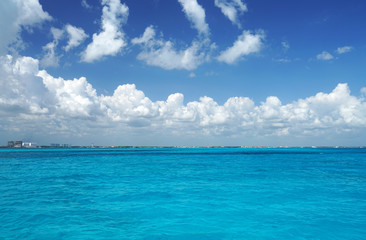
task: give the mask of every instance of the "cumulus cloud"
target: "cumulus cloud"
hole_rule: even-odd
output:
[[[122,25],[126,23],[128,17],[129,11],[127,5],[120,3],[120,0],[103,0],[102,3],[103,7],[102,20],[102,31],[97,34],[93,34],[93,41],[90,43],[82,54],[81,60],[85,62],[93,62],[102,58],[102,57],[111,55],[113,56],[120,52],[127,44],[125,38],[124,33],[120,29]]]
[[[94,117],[98,113],[100,106],[99,100],[97,96],[96,90],[87,82],[85,76],[78,79],[69,80],[65,80],[62,78],[55,78],[48,74],[45,70],[41,70],[35,75],[41,78],[44,85],[47,89],[47,93],[51,95],[55,103],[51,108],[56,112],[62,116],[77,117],[86,118],[90,117],[90,118]]]
[[[0,33],[0,53],[1,55],[7,52],[8,46],[15,41],[21,41],[19,35],[22,29],[26,29],[29,30],[33,27],[38,25],[45,21],[48,21],[52,19],[50,15],[43,10],[38,0],[4,0],[0,2],[0,20],[1,24]]]
[[[193,25],[193,26],[199,33],[207,36],[209,33],[209,27],[205,20],[205,11],[202,7],[202,6],[198,4],[197,0],[178,0],[181,5],[186,16]]]
[[[208,43],[207,41],[193,41],[190,47],[181,50],[177,50],[174,45],[172,41],[165,41],[162,39],[156,39],[155,36],[156,35],[155,30],[153,26],[148,26],[141,37],[132,39],[132,44],[138,44],[143,47],[143,51],[136,56],[140,60],[145,61],[149,65],[153,66],[157,66],[167,70],[178,69],[192,70],[196,68],[206,60],[206,54],[204,50],[207,47]]]
[[[234,45],[230,47],[224,51],[221,52],[217,59],[219,61],[224,62],[228,64],[232,64],[244,56],[261,51],[262,43],[265,37],[263,32],[262,31],[256,32],[258,33],[253,34],[249,31],[243,31],[243,32],[233,44]]]
[[[259,136],[287,136],[293,138],[315,136],[327,136],[331,134],[338,136],[351,132],[366,131],[366,103],[364,95],[360,97],[352,96],[348,85],[344,83],[339,84],[329,93],[321,92],[307,98],[284,104],[277,96],[270,96],[264,101],[258,104],[246,97],[231,97],[222,106],[213,99],[206,96],[202,97],[197,101],[192,101],[185,104],[183,94],[179,93],[172,94],[165,100],[153,101],[133,84],[127,84],[118,86],[112,95],[98,95],[95,89],[84,77],[68,80],[61,78],[55,78],[44,70],[39,70],[39,62],[35,59],[28,57],[15,58],[8,55],[0,58],[0,84],[0,113],[2,121],[1,130],[6,131],[15,131],[17,125],[21,124],[24,132],[28,125],[52,131],[56,134],[98,132],[107,128],[111,134],[128,129],[135,131],[143,127],[146,134],[154,133],[158,134],[163,132],[175,135],[206,136],[243,136],[255,138]]]
[[[25,57],[15,58],[9,55],[0,57],[0,113],[7,115],[22,113],[29,114],[38,114],[47,113],[49,100],[46,93],[46,89],[39,78],[37,76],[39,69],[39,61],[30,57]]]
[[[351,46],[343,46],[345,47],[341,47],[337,48],[336,53],[341,54],[343,54],[349,52],[353,49]]]
[[[67,24],[65,27],[65,29],[68,35],[69,39],[67,44],[64,49],[66,50],[64,51],[68,51],[72,48],[79,46],[88,36],[84,31],[82,28],[80,28]]]
[[[323,60],[326,61],[330,60],[334,58],[329,52],[325,51],[323,51],[323,52],[317,55],[317,59],[319,60]]]
[[[125,84],[117,87],[112,96],[101,96],[100,100],[103,106],[106,110],[106,115],[114,121],[122,121],[130,124],[134,126],[144,123],[150,125],[151,119],[158,116],[158,109],[157,105],[144,95],[142,91],[136,89],[136,86],[133,84]]]
[[[215,0],[215,6],[219,7],[221,10],[221,11],[231,22],[239,27],[241,27],[241,26],[238,20],[238,14],[241,14],[248,11],[247,6],[240,0]]]

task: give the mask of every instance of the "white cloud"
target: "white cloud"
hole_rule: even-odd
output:
[[[288,58],[281,58],[277,59],[274,59],[274,61],[281,63],[287,63],[292,62],[292,60]]]
[[[204,136],[215,136],[235,138],[247,138],[256,139],[266,137],[286,136],[290,145],[294,139],[303,138],[324,138],[342,139],[343,134],[366,132],[366,103],[364,87],[360,97],[352,96],[347,84],[338,84],[334,90],[329,93],[319,93],[304,99],[299,99],[291,103],[283,104],[277,96],[270,96],[263,102],[256,104],[250,99],[246,97],[230,97],[222,106],[213,99],[206,96],[201,98],[197,101],[192,101],[185,104],[183,94],[179,93],[171,94],[166,100],[154,102],[133,84],[127,84],[118,86],[112,95],[99,95],[90,83],[83,77],[71,80],[53,77],[44,70],[38,70],[39,61],[28,56],[16,58],[9,56],[0,57],[0,116],[2,120],[0,130],[13,134],[20,129],[16,126],[22,126],[21,132],[32,132],[38,128],[43,135],[71,136],[76,137],[87,134],[103,133],[107,139],[114,134],[127,131],[131,134],[138,133],[140,128],[144,129],[144,135],[161,136],[190,136],[194,139]]]
[[[281,42],[281,43],[284,50],[285,51],[287,51],[290,47],[289,43],[286,41],[285,41]]]
[[[228,18],[231,22],[239,27],[241,27],[241,26],[238,20],[238,13],[241,14],[248,11],[247,6],[240,0],[215,0],[215,6],[219,7],[224,15]]]
[[[22,113],[27,114],[40,114],[48,112],[48,108],[49,100],[46,94],[45,95],[46,90],[40,78],[37,77],[39,61],[38,60],[28,57],[15,58],[9,55],[4,56],[0,56],[0,115],[9,115]]]
[[[323,51],[323,52],[317,55],[317,59],[320,60],[326,60],[324,61],[330,60],[334,58],[329,52],[325,51]]]
[[[88,4],[87,0],[82,0],[81,3],[82,7],[86,8],[87,9],[93,8]]]
[[[140,38],[135,38],[130,41],[134,44],[141,44],[143,47],[143,51],[136,56],[140,60],[145,61],[149,65],[153,66],[157,66],[167,70],[178,69],[192,70],[196,68],[205,61],[207,56],[203,50],[208,43],[205,41],[197,42],[199,41],[193,41],[191,46],[185,49],[181,50],[176,50],[174,46],[173,42],[155,38],[155,32],[154,27],[150,26],[145,29],[145,31]]]
[[[69,24],[68,24],[62,29],[52,27],[51,32],[53,37],[53,41],[49,43],[42,47],[44,54],[40,62],[42,67],[55,67],[59,66],[59,62],[62,55],[59,55],[56,53],[59,42],[64,37],[66,32],[69,39],[67,45],[63,49],[68,52],[70,49],[79,45],[89,36],[85,34],[83,29],[75,27]]]
[[[181,5],[186,16],[193,25],[193,26],[198,32],[198,36],[199,40],[193,40],[190,46],[176,47],[173,41],[167,40],[167,41],[161,38],[156,38],[156,33],[154,27],[150,26],[146,28],[142,36],[132,39],[131,43],[135,45],[141,45],[143,49],[136,58],[147,63],[148,65],[160,67],[167,70],[178,69],[193,70],[203,63],[210,60],[210,52],[215,48],[215,44],[210,44],[209,33],[209,29],[208,25],[205,21],[205,10],[198,4],[196,0],[178,0]]]
[[[38,0],[13,0],[16,4],[18,8],[19,12],[19,16],[17,20],[17,24],[23,26],[32,26],[32,25],[40,23],[47,20],[51,20],[51,16],[46,12],[44,12]]]
[[[218,76],[219,74],[217,72],[213,71],[208,71],[210,72],[206,72],[205,75],[207,77]]]
[[[115,55],[121,51],[123,47],[127,45],[124,34],[120,29],[123,24],[126,23],[128,17],[129,11],[128,7],[124,4],[120,4],[120,0],[103,0],[102,3],[103,7],[102,22],[102,31],[97,34],[93,34],[93,41],[90,43],[82,54],[82,61],[87,62],[92,62],[100,59],[105,56]]]
[[[262,46],[262,42],[265,38],[264,33],[260,31],[255,34],[253,34],[249,31],[243,31],[243,32],[234,43],[233,46],[220,53],[221,54],[217,57],[218,61],[224,62],[228,64],[232,64],[238,60],[242,57],[250,54],[255,53],[260,51]]]
[[[196,74],[193,72],[192,71],[189,75],[190,78],[192,78],[196,77]]]
[[[41,66],[44,67],[55,67],[59,66],[59,64],[60,56],[55,53],[58,43],[56,42],[51,42],[47,44],[42,48],[45,53],[43,57],[40,62]]]
[[[98,95],[96,91],[84,77],[71,80],[66,80],[52,76],[44,70],[38,70],[38,60],[28,57],[20,57],[2,56],[0,60],[0,83],[2,87],[0,91],[0,115],[2,120],[1,131],[16,131],[18,125],[22,125],[22,131],[33,131],[36,127],[60,136],[70,134],[74,136],[95,132],[102,132],[112,134],[123,131],[136,131],[140,128],[144,128],[144,134],[167,134],[190,136],[194,138],[202,136],[211,136],[250,137],[254,139],[259,137],[287,136],[289,140],[297,138],[339,136],[352,132],[356,134],[366,130],[366,102],[364,96],[358,97],[352,96],[347,84],[338,84],[334,90],[329,93],[319,93],[304,99],[299,99],[291,103],[283,104],[278,97],[270,96],[263,102],[257,105],[250,99],[246,97],[230,97],[222,106],[213,99],[206,96],[194,101],[184,104],[184,96],[180,93],[171,94],[166,100],[153,102],[133,84],[119,85],[112,95]],[[46,135],[51,133],[41,132]]]
[[[337,48],[336,52],[339,54],[343,54],[349,52],[354,48],[350,46],[343,46],[345,47],[341,47]]]
[[[318,60],[322,60],[326,61],[334,59],[334,56],[329,53],[330,52],[324,51],[316,56]],[[339,47],[335,52],[338,54],[343,54],[348,52],[352,50],[353,48],[350,46],[345,46],[343,47]]]
[[[60,29],[52,27],[51,32],[53,37],[53,41],[47,44],[42,48],[44,52],[45,52],[43,57],[40,62],[41,66],[46,67],[56,67],[59,65],[59,61],[60,57],[56,53],[56,49],[58,45],[59,40],[63,37],[64,31],[63,29]]]
[[[1,55],[7,52],[9,45],[17,41],[21,41],[19,35],[22,29],[24,28],[29,30],[33,27],[44,22],[52,19],[48,13],[43,11],[42,7],[38,1],[39,0],[2,0],[0,3],[0,20],[1,24],[0,31],[0,53]]]
[[[155,30],[153,26],[150,26],[146,28],[143,34],[140,38],[135,38],[131,40],[132,44],[146,44],[150,42],[148,41],[154,40],[155,36],[156,35]]]
[[[181,5],[182,5],[184,13],[186,14],[186,16],[193,25],[194,28],[201,34],[203,34],[207,36],[209,33],[209,27],[205,20],[205,11],[202,7],[202,6],[197,3],[197,0],[178,0]]]
[[[165,41],[160,47],[141,52],[138,56],[138,59],[145,61],[148,65],[157,66],[169,70],[176,69],[180,69],[191,70],[195,69],[204,62],[204,55],[199,52],[200,47],[199,43],[195,42],[189,48],[182,50],[178,50],[174,49],[173,43],[169,41]]]
[[[65,51],[69,51],[72,48],[79,46],[88,36],[84,31],[82,28],[78,28],[69,24],[68,23],[65,27],[66,32],[68,33],[69,39],[69,40],[66,47],[65,45]]]
[[[59,29],[57,28],[51,27],[51,33],[53,37],[54,40],[57,41],[59,40],[63,37],[64,31],[63,29]]]
[[[48,74],[45,70],[42,70],[37,73],[37,76],[41,78],[50,95],[53,97],[55,103],[52,107],[56,112],[62,116],[75,117],[93,117],[93,115],[98,114],[100,110],[99,98],[97,97],[96,90],[87,82],[85,76],[78,79],[69,80],[65,80],[61,78],[55,78]]]
[[[360,92],[366,97],[366,87],[362,87],[364,88],[361,88]]]
[[[101,102],[106,110],[106,115],[114,121],[122,121],[128,123],[132,125],[138,125],[142,123],[149,124],[151,118],[157,117],[159,113],[157,105],[144,95],[142,91],[136,89],[135,84],[125,84],[117,87],[112,96],[101,96]]]

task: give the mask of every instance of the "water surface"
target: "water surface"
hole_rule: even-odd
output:
[[[0,149],[0,239],[189,239],[326,239],[366,239],[366,149],[226,149],[18,149]]]

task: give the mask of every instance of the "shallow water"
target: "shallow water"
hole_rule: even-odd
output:
[[[366,239],[366,149],[227,149],[70,149],[0,150],[0,239],[206,239]]]

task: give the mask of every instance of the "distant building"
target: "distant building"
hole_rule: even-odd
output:
[[[36,147],[36,144],[31,142],[23,142],[22,146],[26,148],[32,148]]]
[[[15,141],[8,141],[8,143],[7,147],[10,148],[34,148],[38,146],[36,144],[31,142]]]
[[[50,146],[54,148],[68,148],[72,146],[69,144],[63,144],[55,143],[51,143]]]
[[[21,141],[15,141],[14,147],[17,148],[21,148],[23,144],[23,142]]]

